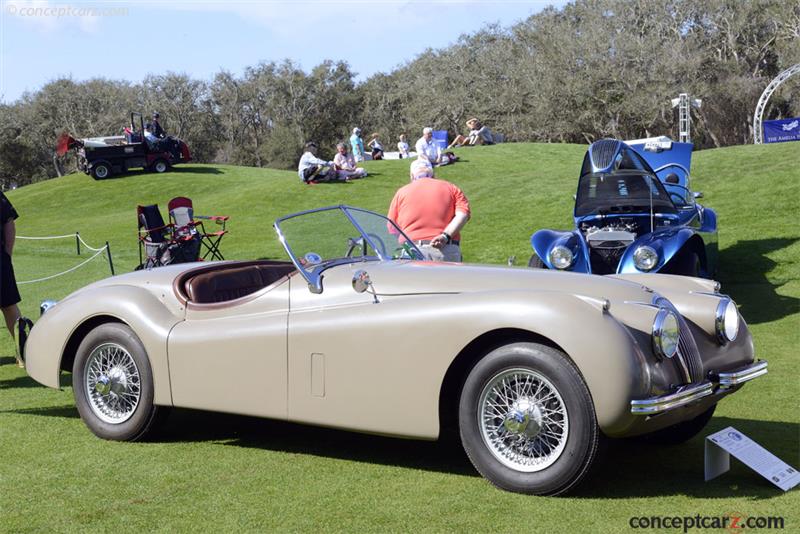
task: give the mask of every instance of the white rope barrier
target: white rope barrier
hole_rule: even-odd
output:
[[[18,281],[16,285],[21,285],[35,283],[49,280],[69,273],[74,271],[88,263],[101,254],[109,247],[105,246],[98,250],[94,255],[77,265],[65,271],[49,276],[37,279],[25,281]]]
[[[104,252],[106,253],[112,275],[115,275],[113,264],[111,257],[110,247],[108,242],[102,247],[98,248],[92,247],[85,242],[78,231],[72,234],[55,236],[16,236],[16,239],[25,240],[50,240],[70,238],[76,239],[77,254],[80,255],[80,243],[88,250],[95,252],[92,256],[79,264],[65,271],[45,277],[32,280],[16,282],[19,285],[30,284],[50,280],[72,272],[85,265]]]
[[[100,248],[94,248],[88,245],[82,238],[78,232],[76,235],[79,241],[88,249],[92,251],[99,251],[103,250],[107,248],[107,246],[104,246]]]
[[[50,236],[32,237],[16,235],[16,239],[27,240],[47,240],[67,238],[75,238],[77,233],[73,233],[73,234],[57,236]]]

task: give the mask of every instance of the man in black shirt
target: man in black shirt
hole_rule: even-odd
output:
[[[15,328],[20,316],[20,312],[17,304],[21,299],[16,283],[11,258],[16,235],[15,219],[19,217],[13,206],[4,194],[0,191],[0,305],[7,327],[13,338],[15,337]]]
[[[160,113],[154,112],[152,116],[151,131],[156,137],[160,139],[165,137],[166,135],[159,121]]]

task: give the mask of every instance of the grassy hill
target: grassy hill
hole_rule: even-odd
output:
[[[600,466],[575,496],[560,499],[524,497],[500,492],[478,477],[461,450],[451,445],[389,439],[238,417],[176,410],[164,437],[153,444],[106,443],[93,437],[78,419],[70,388],[58,392],[38,386],[11,364],[0,367],[0,445],[6,456],[0,467],[0,531],[38,529],[198,530],[387,530],[486,531],[537,530],[623,531],[632,515],[783,515],[791,526],[800,521],[798,492],[784,495],[739,465],[718,480],[702,482],[703,442],[699,437],[682,446],[657,448],[624,442],[613,444]],[[794,217],[800,210],[800,186],[796,144],[734,147],[695,153],[692,188],[706,193],[702,203],[717,210],[720,228],[720,278],[724,290],[735,298],[752,329],[758,355],[770,360],[770,375],[720,404],[708,432],[733,424],[796,467],[800,460],[796,346],[800,343],[800,232]],[[285,256],[270,224],[277,217],[292,212],[341,202],[385,213],[396,189],[407,182],[407,161],[366,162],[369,178],[349,184],[303,186],[292,172],[226,166],[186,165],[167,175],[139,174],[99,182],[79,173],[23,188],[8,195],[19,212],[18,233],[27,237],[79,233],[92,246],[110,243],[117,272],[131,271],[138,262],[135,205],[159,203],[165,213],[168,200],[178,195],[193,198],[196,214],[230,214],[229,230],[221,248],[228,259]],[[474,215],[462,235],[465,261],[505,264],[511,255],[523,266],[531,253],[529,237],[537,228],[570,228],[572,199],[585,146],[545,144],[510,144],[461,150],[462,163],[439,170],[439,176],[459,184],[471,201]],[[80,263],[73,241],[17,241],[15,264],[19,281],[45,277]],[[73,273],[45,282],[21,286],[23,312],[35,318],[42,298],[58,299],[89,282],[108,276],[108,265],[99,258]],[[0,362],[10,363],[13,350],[7,335],[0,334]]]

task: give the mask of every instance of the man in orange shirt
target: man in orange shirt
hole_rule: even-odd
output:
[[[430,163],[421,158],[412,163],[410,171],[411,183],[399,189],[391,202],[388,215],[419,247],[431,261],[443,261],[460,262],[462,258],[460,247],[460,231],[469,219],[470,213],[469,202],[461,190],[454,184],[435,178],[433,168]]]

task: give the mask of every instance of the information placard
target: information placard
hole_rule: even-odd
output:
[[[767,479],[782,490],[787,491],[800,483],[800,473],[768,451],[763,447],[734,428],[728,427],[707,437],[705,443],[705,481],[710,480],[730,470],[730,454]]]

